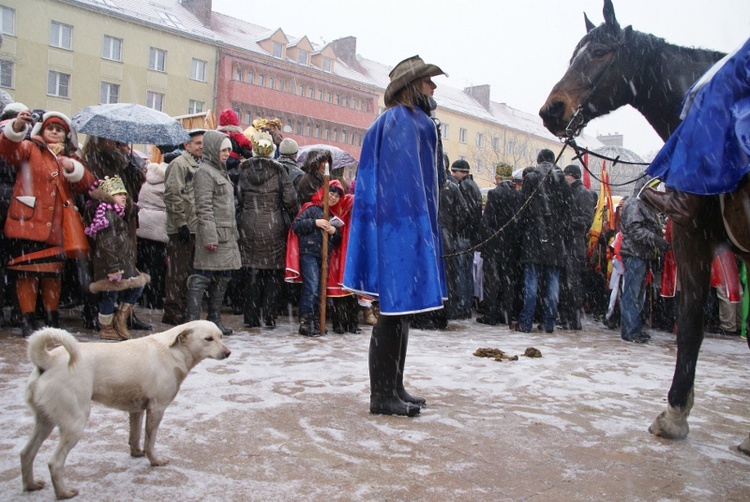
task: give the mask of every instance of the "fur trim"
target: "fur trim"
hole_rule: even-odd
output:
[[[38,121],[34,126],[31,133],[32,136],[41,136],[43,123],[51,117],[58,117],[67,123],[69,131],[67,136],[70,148],[78,148],[78,139],[76,131],[72,126],[71,120],[64,114],[52,111],[49,111],[43,114],[42,120]]]
[[[115,203],[114,197],[103,190],[97,187],[89,192],[89,197],[93,200],[111,204]]]
[[[63,169],[63,174],[67,180],[71,183],[75,183],[83,179],[85,173],[85,169],[83,165],[78,161],[72,158],[70,159],[74,166],[74,171],[69,173]]]
[[[106,279],[99,280],[91,283],[89,287],[90,292],[95,294],[100,292],[109,291],[121,291],[129,289],[142,287],[151,282],[150,275],[140,272],[138,276],[121,280],[119,283],[110,281]]]
[[[29,129],[29,127],[27,124],[21,132],[16,132],[13,128],[16,119],[11,119],[5,126],[3,131],[6,137],[10,140],[16,143],[20,143],[24,140]]]

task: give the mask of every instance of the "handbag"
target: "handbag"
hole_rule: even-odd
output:
[[[90,247],[86,236],[84,232],[84,225],[81,216],[73,204],[69,200],[63,203],[62,233],[63,249],[67,257],[71,259],[80,259],[87,258],[90,251]]]

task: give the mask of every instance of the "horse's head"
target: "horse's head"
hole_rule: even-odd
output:
[[[631,27],[621,28],[616,18],[611,0],[605,0],[603,11],[605,22],[598,27],[594,26],[584,13],[587,33],[578,43],[572,55],[568,69],[560,81],[555,85],[539,113],[547,129],[557,136],[576,134],[592,119],[610,112],[628,103],[632,99],[633,91],[627,83],[630,79],[625,76],[626,44],[633,33]]]

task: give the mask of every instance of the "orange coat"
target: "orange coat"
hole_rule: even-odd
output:
[[[23,139],[25,132],[15,133],[10,122],[0,137],[0,157],[16,169],[16,179],[12,199],[9,206],[4,231],[6,237],[47,243],[54,246],[62,246],[62,212],[64,204],[73,204],[72,190],[85,194],[96,179],[78,160],[71,158],[75,167],[72,173],[65,172],[57,158],[47,147],[41,137],[35,137],[30,140]]]

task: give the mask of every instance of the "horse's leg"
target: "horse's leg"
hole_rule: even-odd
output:
[[[704,335],[704,316],[703,309],[709,292],[712,255],[712,242],[701,230],[687,230],[673,225],[673,246],[681,290],[677,323],[677,354],[675,370],[671,387],[668,394],[668,408],[658,416],[648,429],[652,434],[672,439],[685,438],[689,431],[687,419],[693,404],[693,389],[697,359]]]

